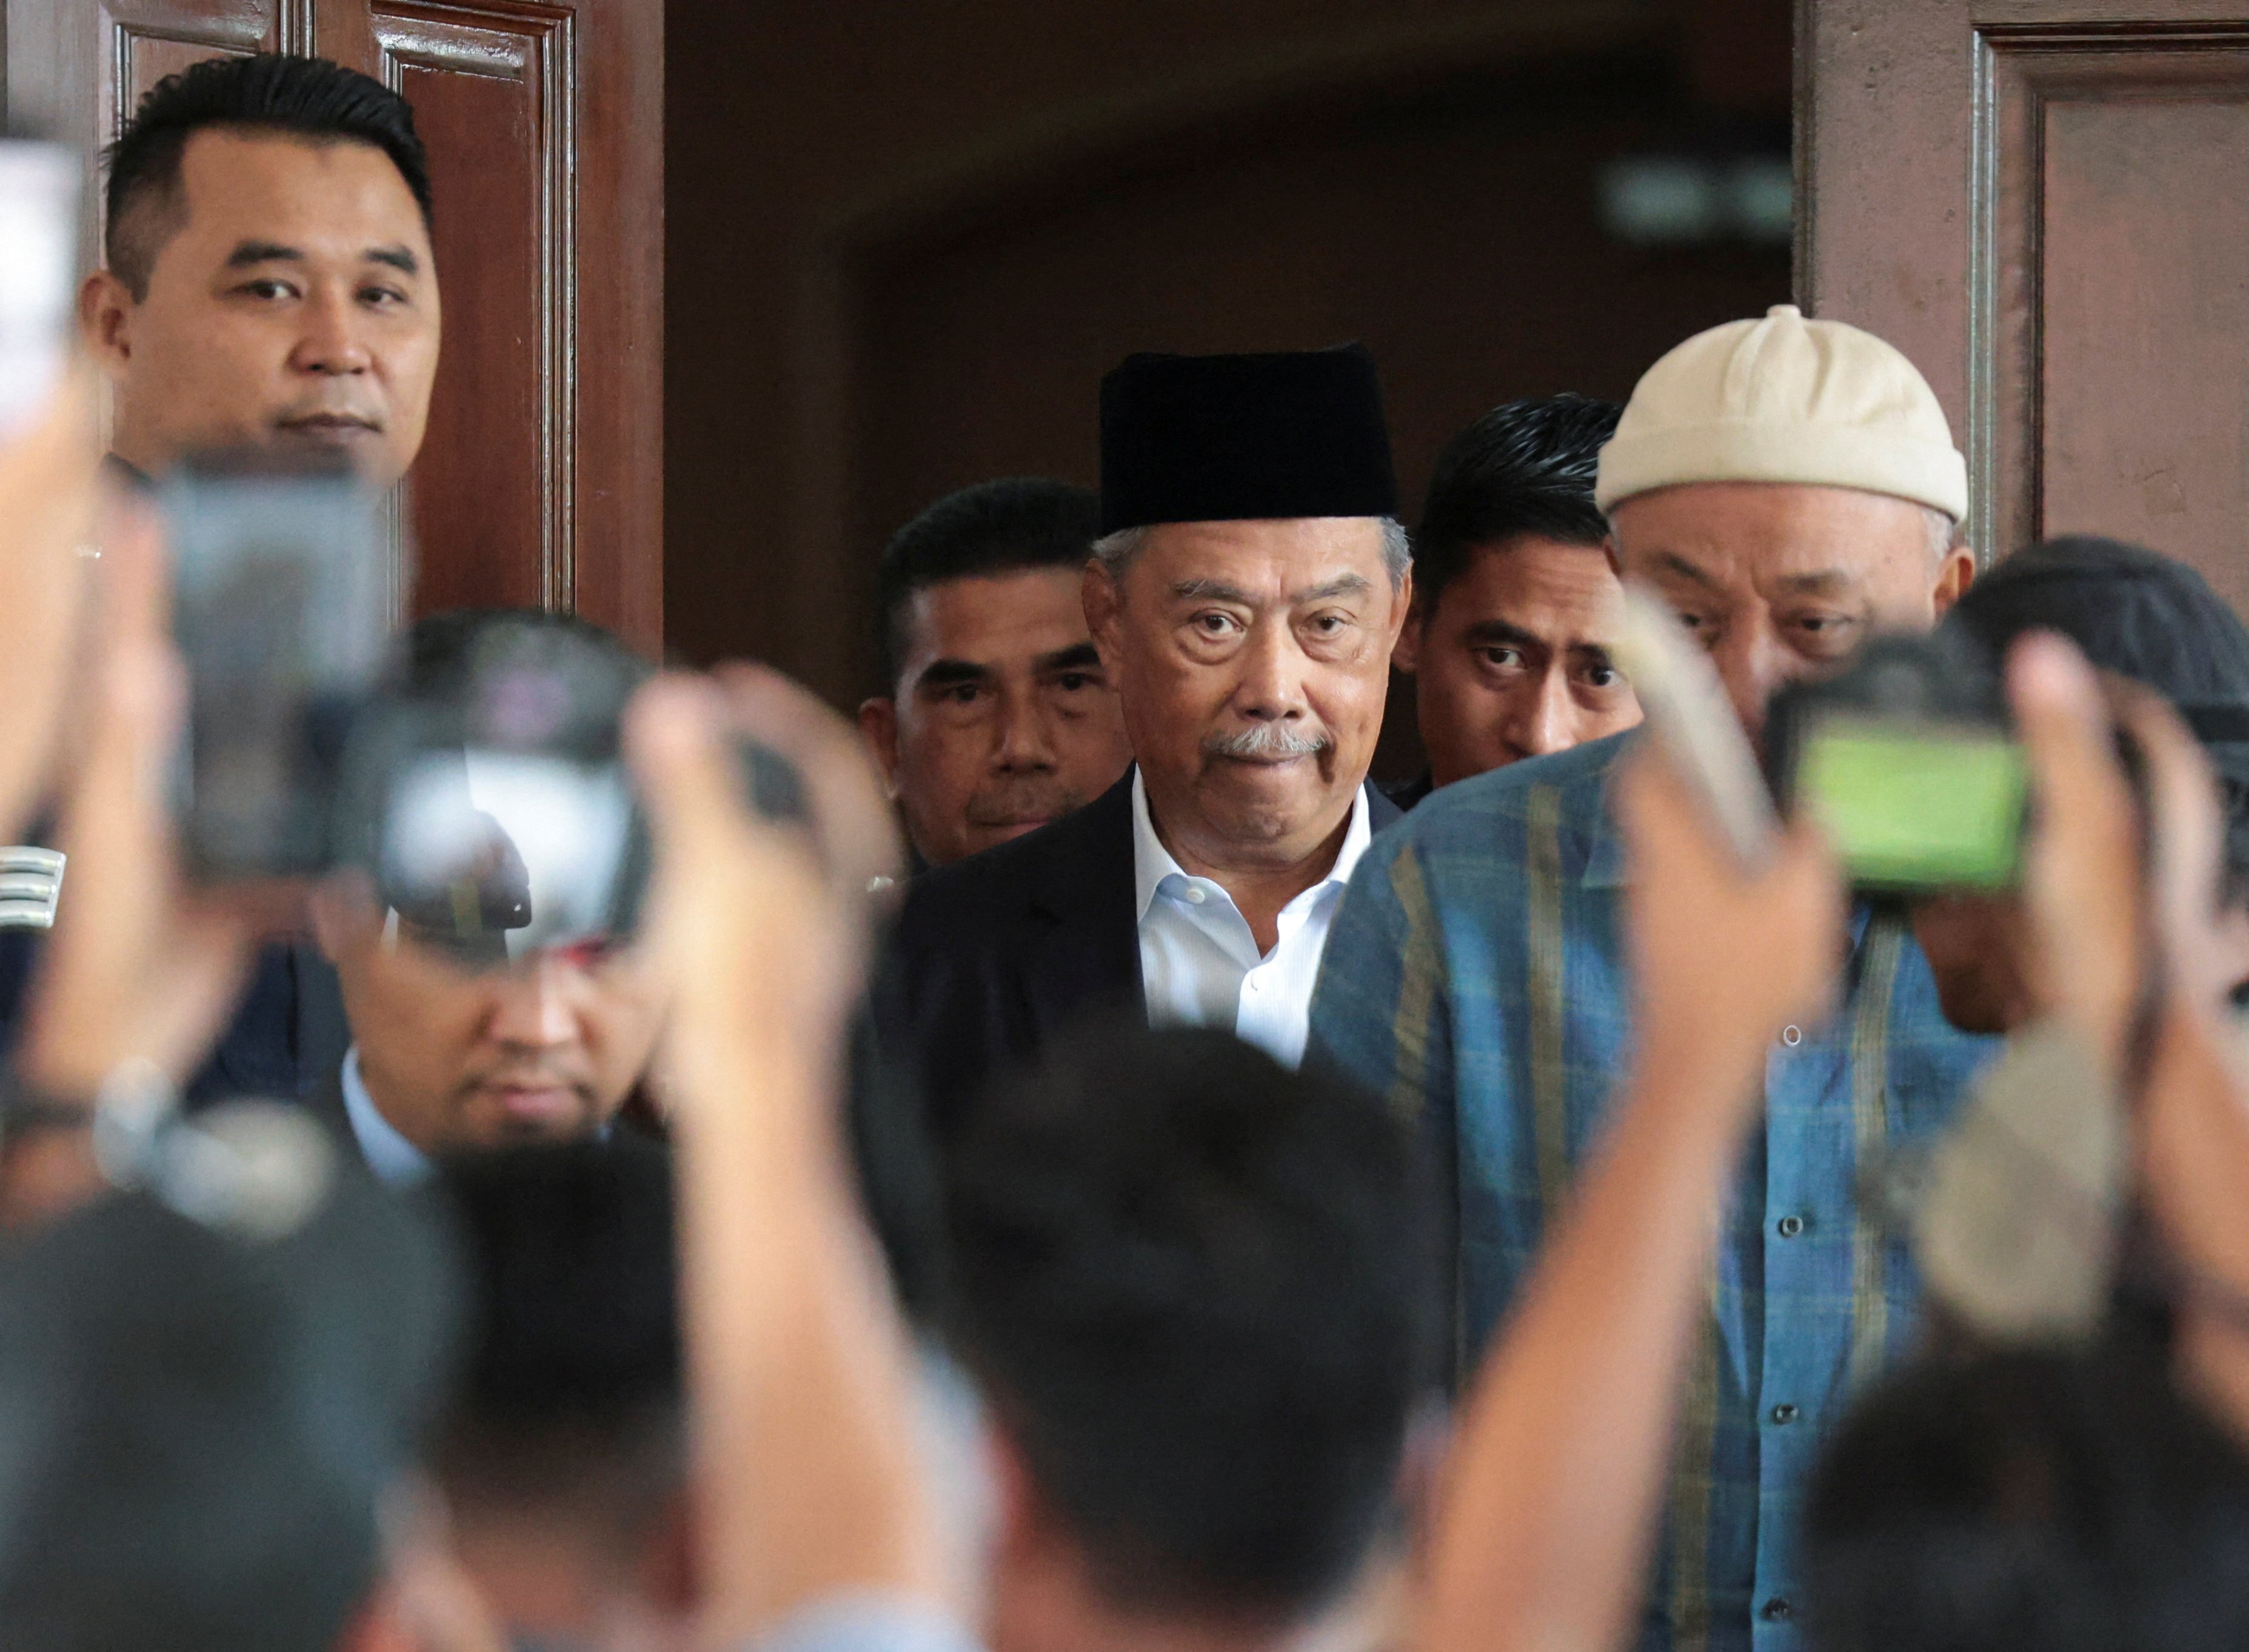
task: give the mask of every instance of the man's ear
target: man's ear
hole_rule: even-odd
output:
[[[122,381],[129,370],[131,357],[131,321],[138,306],[122,280],[105,267],[88,274],[79,291],[78,313],[81,333],[88,350],[112,382]]]
[[[1977,562],[1974,551],[1965,544],[1956,547],[1948,553],[1940,567],[1933,594],[1933,602],[1936,616],[1941,620],[1972,584],[1977,574]]]
[[[858,707],[857,719],[862,735],[883,774],[889,796],[894,802],[898,796],[897,774],[898,766],[897,706],[891,697],[880,696],[865,699]]]

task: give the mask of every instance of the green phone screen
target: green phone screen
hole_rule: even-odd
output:
[[[1998,733],[1931,725],[1915,726],[1831,716],[1812,728],[1797,769],[1796,801],[1822,825],[1855,885],[1888,888],[2000,887],[2016,877],[2028,783],[2026,764],[2017,744]]]

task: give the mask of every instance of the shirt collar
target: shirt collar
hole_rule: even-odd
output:
[[[1131,778],[1131,790],[1136,920],[1145,920],[1154,898],[1166,879],[1174,876],[1185,880],[1189,878],[1161,841],[1154,829],[1146,800],[1143,779],[1136,765]],[[1315,887],[1345,884],[1371,841],[1372,832],[1365,788],[1363,784],[1355,793],[1345,837],[1329,872]]]
[[[416,1184],[428,1178],[431,1167],[428,1158],[382,1115],[366,1088],[360,1069],[360,1061],[355,1044],[346,1053],[341,1073],[341,1087],[347,1118],[364,1158],[373,1174],[386,1186],[400,1187]]]

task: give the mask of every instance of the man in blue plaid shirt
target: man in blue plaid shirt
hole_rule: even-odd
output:
[[[1607,780],[1628,734],[1443,788],[1369,849],[1352,878],[1322,964],[1307,1057],[1356,1077],[1422,1122],[1453,1172],[1457,1197],[1456,1355],[1466,1372],[1535,1256],[1599,1128],[1632,1034],[1618,913],[1626,867],[1606,802]],[[1889,1153],[1939,1129],[1990,1043],[1957,1034],[1943,1020],[1927,966],[1898,917],[1861,909],[1854,917],[1843,1003],[1828,1024],[1786,1028],[1765,1066],[1765,1129],[1750,1141],[1725,1222],[1706,1321],[1683,1383],[1666,1541],[1647,1613],[1644,1649],[1792,1652],[1799,1638],[1792,1546],[1797,1506],[1821,1436],[1854,1388],[1910,1338],[1918,1291],[1904,1252],[1859,1198],[1861,1180]],[[1755,738],[1771,692],[1790,678],[1831,670],[1875,630],[1929,629],[1970,581],[1975,565],[1958,533],[1966,507],[1965,468],[1933,392],[1902,354],[1872,335],[1786,306],[1690,338],[1648,370],[1601,459],[1597,495],[1621,570],[1657,588],[1710,652],[1736,712]],[[1757,958],[1711,957],[1711,969],[1755,969]]]

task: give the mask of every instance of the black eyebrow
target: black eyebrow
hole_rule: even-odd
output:
[[[418,259],[410,249],[402,245],[371,249],[364,254],[367,261],[393,268],[407,275],[415,276],[421,272],[421,266]]]
[[[919,674],[915,685],[917,692],[932,689],[945,689],[971,685],[980,685],[989,681],[993,674],[989,666],[973,661],[952,657],[942,657],[932,662]]]
[[[1488,619],[1469,626],[1466,638],[1470,646],[1489,646],[1545,647],[1544,640],[1533,633],[1503,619]]]
[[[272,262],[304,262],[306,255],[299,249],[277,243],[256,240],[246,240],[236,245],[227,260],[228,268],[243,268]]]
[[[1035,663],[1035,669],[1042,673],[1057,673],[1097,668],[1100,663],[1097,649],[1090,641],[1078,644],[1038,657]]]

